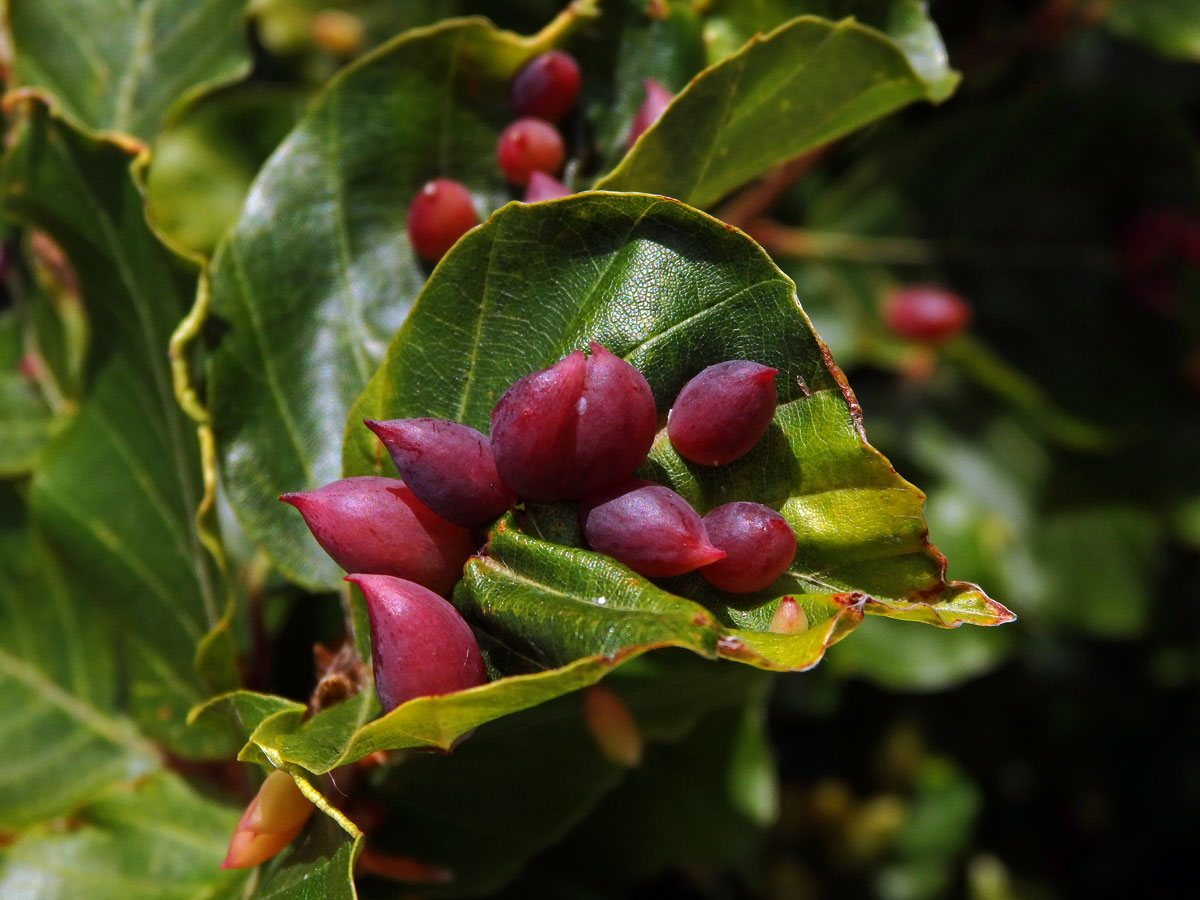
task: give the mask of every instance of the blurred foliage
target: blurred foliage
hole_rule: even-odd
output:
[[[295,847],[251,877],[214,868],[249,786],[226,732],[252,737],[242,756],[254,762],[340,761],[346,733],[373,739],[371,695],[330,708],[297,730],[315,681],[338,684],[343,597],[300,590],[271,566],[221,487],[209,518],[192,519],[214,485],[204,482],[191,420],[172,402],[166,341],[196,287],[196,267],[164,246],[200,257],[284,214],[298,232],[316,221],[275,202],[271,180],[291,172],[281,197],[317,188],[294,136],[316,128],[338,89],[421,64],[392,39],[455,15],[487,15],[499,28],[533,36],[562,10],[553,0],[268,0],[110,4],[8,0],[8,86],[36,88],[58,103],[10,102],[0,316],[0,754],[0,894],[13,896],[350,897],[357,855],[358,897],[666,898],[1072,900],[1077,897],[1193,897],[1200,889],[1200,632],[1191,613],[1200,577],[1200,0],[771,0],[607,0],[580,4],[567,42],[582,60],[586,86],[569,140],[583,147],[564,177],[576,188],[643,166],[679,193],[673,162],[702,113],[683,104],[622,168],[624,130],[649,76],[679,91],[709,65],[762,57],[742,42],[802,14],[857,17],[911,87],[853,125],[921,95],[948,102],[912,106],[853,133],[848,124],[773,141],[762,120],[738,137],[759,162],[693,197],[758,241],[796,283],[803,306],[857,391],[872,444],[928,495],[924,517],[953,578],[980,584],[1021,617],[1009,627],[944,630],[871,615],[811,673],[777,677],[668,650],[632,659],[607,675],[649,740],[641,767],[625,773],[596,754],[573,693],[488,723],[452,754],[374,753],[315,782],[347,819],[318,816]],[[971,330],[938,346],[889,335],[879,309],[894,285],[944,284],[972,306]],[[355,398],[428,272],[408,260],[392,287],[398,298],[340,395]],[[360,212],[389,184],[399,197],[427,174],[385,166],[381,145],[363,141]],[[220,314],[175,362],[202,387],[207,355],[231,326]],[[186,707],[233,683],[228,637],[236,636],[243,690],[207,706],[198,727],[184,728]],[[483,153],[506,113],[473,111],[470,153]],[[186,641],[169,639],[150,604],[165,600],[185,614]],[[531,46],[487,31],[510,70]],[[347,401],[320,440],[335,469]],[[479,175],[489,211],[512,194],[492,173]],[[564,676],[576,688],[609,671],[598,657]],[[329,324],[321,310],[283,330],[309,336]],[[282,297],[320,288],[307,279],[278,283],[263,280]],[[211,564],[201,546],[215,531],[219,520],[223,553]],[[396,228],[403,205],[389,194],[379,214]],[[246,451],[234,461],[253,474],[267,468]]]

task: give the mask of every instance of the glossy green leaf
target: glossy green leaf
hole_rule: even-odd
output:
[[[710,613],[697,604],[667,592],[603,554],[547,542],[521,533],[511,517],[501,520],[489,537],[486,553],[468,561],[462,588],[454,600],[465,616],[495,639],[518,654],[545,667],[562,666],[593,653],[614,657],[638,647],[681,646],[707,656],[715,655],[717,639]]]
[[[1193,61],[1200,61],[1200,4],[1195,0],[1116,0],[1110,7],[1103,24],[1115,33],[1140,42],[1165,55]]]
[[[157,767],[156,749],[142,738],[120,709],[121,675],[109,631],[87,596],[72,592],[59,569],[60,562],[26,521],[22,502],[10,486],[0,488],[0,752],[6,764],[0,769],[0,832],[21,830],[40,821],[69,814],[101,792]],[[73,775],[64,779],[62,770],[69,766]]]
[[[52,96],[65,116],[89,130],[126,133],[147,142],[157,133],[173,106],[218,83],[234,80],[250,70],[250,60],[245,43],[243,13],[247,0],[8,0],[8,23],[12,34],[15,80],[22,87],[36,88]]]
[[[8,485],[0,488],[0,751],[6,763],[0,771],[0,896],[56,900],[79,898],[241,898],[248,873],[218,871],[238,810],[199,795],[175,775],[162,770],[162,750],[142,737],[126,712],[128,685],[109,623],[90,592],[81,592],[63,575],[64,560],[56,556],[27,519],[23,499]]]
[[[665,642],[659,645],[631,644],[613,654],[582,657],[558,668],[506,676],[481,687],[449,695],[416,698],[381,716],[378,702],[369,686],[361,693],[304,721],[305,705],[278,697],[241,691],[218,697],[196,710],[193,718],[223,722],[231,710],[237,717],[246,742],[239,759],[277,766],[298,766],[317,775],[356,761],[376,751],[416,748],[451,750],[464,735],[489,722],[535,707],[594,684],[611,673],[645,682],[642,692],[648,697],[664,687],[653,680],[664,672],[689,671],[687,682],[713,682],[705,691],[715,696],[738,687],[754,676],[669,654],[657,653],[644,657],[647,650],[670,645]],[[690,707],[664,707],[655,711],[655,725],[664,735],[691,726],[691,718],[682,726],[671,724]],[[676,674],[663,682],[672,683],[681,680]]]
[[[864,614],[865,598],[855,594],[794,593],[787,596],[794,600],[805,622],[795,633],[780,634],[770,631],[771,621],[783,598],[774,598],[763,602],[760,594],[741,604],[733,605],[717,591],[697,584],[697,594],[724,621],[735,626],[726,629],[718,649],[723,658],[740,661],[761,668],[778,671],[805,671],[820,662],[828,648],[844,638],[860,624]]]
[[[644,655],[632,652],[615,659],[593,658],[537,675],[515,677],[451,696],[416,699],[362,728],[361,722],[378,714],[379,706],[369,691],[316,715],[295,731],[304,706],[281,699],[239,691],[209,705],[233,705],[252,732],[245,759],[263,758],[323,773],[379,750],[425,746],[448,751],[466,727],[479,730],[449,755],[440,753],[395,757],[385,770],[372,777],[371,795],[388,797],[385,819],[372,831],[369,849],[375,856],[362,871],[385,865],[392,855],[455,872],[455,879],[438,893],[470,894],[509,878],[526,858],[561,835],[621,778],[621,768],[604,759],[584,725],[580,696],[564,696],[611,674],[610,684],[625,698],[646,741],[680,741],[710,710],[743,704],[748,696],[762,696],[764,675],[746,667],[719,666],[690,653],[667,651]],[[298,847],[282,860],[277,875],[270,866],[259,892],[316,881],[324,886],[335,883],[352,848],[346,839],[335,836],[324,861],[311,850],[315,832],[328,842],[330,828],[323,823],[310,827]],[[492,829],[493,817],[503,818],[504,828]]]
[[[168,337],[188,306],[194,278],[151,234],[143,217],[141,199],[128,172],[130,158],[125,148],[82,135],[34,100],[23,107],[24,118],[4,162],[7,210],[14,218],[44,229],[61,244],[77,272],[93,329],[85,392],[77,416],[44,450],[30,490],[33,518],[62,559],[62,576],[113,624],[131,680],[130,699],[137,720],[148,733],[190,756],[227,751],[228,737],[205,730],[187,731],[183,720],[188,709],[215,688],[233,686],[232,660],[212,656],[202,672],[197,669],[197,647],[225,612],[225,590],[200,542],[194,518],[202,493],[199,453],[194,427],[175,403],[167,354]]]
[[[228,495],[242,525],[289,577],[309,587],[336,586],[341,574],[312,541],[300,517],[283,510],[275,499],[283,492],[314,488],[339,477],[339,435],[347,410],[381,360],[387,341],[403,320],[427,275],[404,237],[407,205],[420,185],[436,176],[451,176],[471,188],[481,209],[496,206],[509,196],[493,158],[496,140],[509,119],[505,88],[513,71],[552,38],[525,39],[496,30],[482,20],[461,20],[405,34],[333,79],[315,100],[312,109],[269,160],[250,191],[242,215],[214,257],[211,272],[212,311],[223,332],[210,363],[209,400]]]
[[[188,717],[189,724],[202,724],[218,725],[232,721],[237,732],[246,742],[239,754],[239,759],[267,766],[281,766],[283,760],[266,756],[253,738],[259,734],[270,735],[293,732],[300,724],[307,710],[306,705],[285,698],[244,690],[239,690],[216,696],[192,709]]]
[[[176,900],[236,900],[243,897],[250,871],[218,870],[240,811],[201,796],[175,774],[159,772],[129,787],[113,790],[78,811],[69,827],[45,827],[28,832],[0,850],[0,896],[30,900]]]
[[[696,206],[707,206],[777,163],[831,141],[919,99],[937,99],[898,46],[883,35],[850,20],[834,23],[813,17],[803,17],[791,21],[705,71],[692,80],[616,168],[596,182],[596,189],[646,191],[672,196]]]
[[[711,469],[684,461],[661,434],[642,472],[673,487],[701,513],[732,500],[748,498],[778,509],[796,533],[799,546],[790,570],[768,590],[776,595],[814,592],[866,596],[842,598],[843,607],[861,600],[863,611],[949,627],[962,622],[986,625],[1007,621],[1012,615],[971,584],[945,581],[945,559],[930,545],[923,515],[924,495],[906,482],[864,440],[856,424],[847,419],[846,398],[834,391],[815,392],[780,406],[769,434],[750,453],[730,465]],[[706,590],[696,575],[688,594]],[[732,603],[714,593],[709,605]]]
[[[807,14],[833,19],[851,17],[886,34],[901,48],[915,71],[926,82],[932,100],[939,101],[950,95],[959,80],[958,75],[949,69],[946,49],[936,26],[929,17],[926,0],[760,0],[751,4],[734,0],[719,0],[706,10],[707,31],[713,35],[710,41],[710,61],[715,62],[756,34],[768,32],[794,17]]]
[[[929,545],[921,512],[923,495],[902,479],[864,439],[855,400],[800,311],[792,284],[747,237],[678,202],[641,195],[587,194],[547,204],[507,206],[463,240],[435,273],[350,417],[346,432],[345,475],[387,472],[389,464],[361,420],[427,416],[455,419],[485,430],[494,401],[517,378],[595,340],[639,366],[664,411],[685,382],[704,366],[726,359],[747,357],[779,368],[780,407],[771,431],[748,456],[728,466],[708,470],[683,462],[660,435],[644,473],[675,488],[702,512],[731,499],[757,500],[781,509],[799,535],[800,546],[791,574],[758,596],[736,600],[704,587],[697,577],[669,583],[669,591],[705,602],[744,645],[725,643],[726,653],[779,668],[805,668],[864,611],[951,625],[965,621],[991,625],[1012,617],[973,586],[944,581],[944,559]],[[482,628],[547,666],[588,653],[587,629],[597,636],[612,623],[595,598],[612,596],[598,581],[604,557],[542,542],[502,526],[485,556],[470,563],[459,604]],[[812,633],[784,638],[768,635],[769,609],[783,593],[824,595],[813,605]],[[534,597],[553,595],[556,588],[583,610],[577,600],[591,596],[584,620],[544,614]],[[647,581],[627,573],[641,609],[654,609],[663,601]],[[734,609],[760,609],[758,616],[736,618]]]
[[[784,402],[814,392],[842,393],[794,297],[791,283],[746,236],[680,203],[647,195],[592,193],[535,205],[511,204],[495,214],[485,226],[468,234],[435,272],[347,421],[344,474],[384,473],[390,464],[361,418],[424,416],[450,417],[486,431],[494,402],[515,379],[595,340],[637,365],[648,379],[661,413],[692,374],[717,359],[752,358],[781,368],[789,377],[778,379]],[[855,431],[844,398],[842,428]]]
[[[556,668],[504,677],[481,687],[444,696],[416,698],[381,717],[379,704],[370,689],[301,723],[304,706],[277,697],[241,692],[216,700],[234,705],[241,711],[253,708],[257,713],[243,719],[247,743],[239,758],[278,765],[296,765],[318,774],[355,761],[377,751],[423,747],[449,750],[462,736],[487,723],[542,704],[595,683],[654,648],[673,645],[694,648],[698,637],[715,644],[716,634],[692,627],[700,634],[674,638],[660,634],[656,644],[636,632],[622,645],[607,636],[608,654],[584,656]],[[833,618],[818,621],[806,634],[786,635],[730,630],[717,648],[723,656],[766,669],[799,670],[815,665],[829,644],[841,638],[856,625],[861,613],[846,620],[847,613],[839,607]],[[601,561],[597,567],[635,578],[629,571]],[[655,591],[670,602],[683,605],[688,601]],[[803,597],[804,605],[811,609],[821,607],[810,597]],[[598,623],[576,616],[594,631]],[[567,570],[567,574],[580,577],[582,572]],[[626,595],[641,594],[625,587]],[[628,618],[650,618],[635,613]],[[581,596],[574,603],[590,602]]]
[[[278,703],[278,713],[263,720],[248,733],[248,743],[240,757],[253,761],[268,760],[277,765],[298,765],[318,775],[381,750],[412,748],[436,748],[448,751],[461,736],[488,722],[536,706],[595,683],[617,667],[635,659],[645,648],[636,648],[614,659],[601,656],[584,657],[557,669],[508,677],[470,690],[444,696],[415,698],[380,718],[380,707],[371,688],[301,724],[302,705],[254,694],[240,702]]]

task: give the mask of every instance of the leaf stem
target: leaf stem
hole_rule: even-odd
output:
[[[573,0],[552,20],[530,39],[530,43],[539,47],[553,47],[562,41],[564,37],[577,27],[581,20],[589,20],[598,18],[600,14],[597,0]]]

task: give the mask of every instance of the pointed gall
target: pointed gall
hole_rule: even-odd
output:
[[[639,574],[653,578],[680,575],[725,558],[726,554],[710,542],[700,517],[681,496],[664,486],[641,480],[633,479],[622,485],[585,499],[580,506],[580,517],[586,539],[591,549],[614,558]]]
[[[302,830],[315,809],[314,804],[300,790],[291,775],[277,768],[265,780],[237,823],[225,858],[221,865],[221,869],[250,868],[270,859],[290,843]]]
[[[634,116],[626,142],[627,148],[631,148],[640,136],[660,118],[662,114],[673,99],[672,93],[659,83],[647,78],[643,83],[645,98],[642,105]]]
[[[643,737],[626,704],[615,692],[601,685],[594,685],[584,690],[584,711],[586,725],[596,742],[601,755],[613,763],[632,768],[640,762],[643,750]]]
[[[777,405],[775,382],[776,369],[748,360],[733,360],[709,366],[691,379],[680,392],[668,416],[667,432],[672,445],[683,458],[700,465],[714,466],[728,463],[748,453],[768,430]]]
[[[375,687],[385,713],[414,697],[445,694],[481,685],[487,681],[487,673],[478,644],[470,627],[445,599],[413,582],[385,575],[350,574],[344,579],[357,585],[363,593],[369,617]]]
[[[793,597],[785,596],[781,600],[773,616],[768,630],[773,633],[790,635],[804,633],[809,627],[806,614]]]
[[[298,509],[320,546],[347,572],[389,575],[411,580],[441,594],[449,593],[462,576],[463,566],[475,547],[468,531],[443,519],[422,503],[402,480],[364,475],[342,479],[312,491],[288,493],[278,498]]]
[[[496,468],[489,439],[478,431],[458,422],[433,418],[411,418],[383,421],[364,420],[364,424],[382,440],[407,487],[436,514],[461,527],[472,527],[493,521],[517,503],[517,495],[501,479]]]
[[[765,589],[786,572],[793,559],[797,544],[794,532],[779,513],[761,504],[744,501],[737,501],[716,507],[702,518],[709,541],[727,554],[725,558],[700,569],[700,574],[718,589],[734,593],[749,593]]]
[[[570,195],[572,191],[568,186],[550,175],[539,171],[533,171],[530,176],[523,202],[530,203],[556,199]]]

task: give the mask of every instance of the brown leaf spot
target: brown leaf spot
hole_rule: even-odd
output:
[[[827,345],[822,341],[820,347],[824,363],[837,384],[848,406],[855,428],[863,442],[866,443],[866,438],[862,420],[862,410],[851,387],[843,371],[834,362]]]

